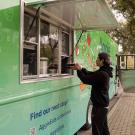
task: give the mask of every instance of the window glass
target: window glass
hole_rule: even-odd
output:
[[[24,18],[24,40],[32,42],[37,42],[37,16],[36,19],[34,19],[35,17],[27,13],[25,13]]]
[[[35,17],[35,9],[30,8],[29,10],[28,6],[25,10],[24,15],[23,30],[21,34],[23,35],[22,41],[23,47],[22,45],[23,50],[21,52],[23,57],[22,58],[22,68],[23,66],[22,76],[23,80],[33,79],[37,79],[40,77],[48,78],[53,77],[58,77],[61,75],[69,75],[73,74],[73,71],[67,66],[65,66],[71,63],[72,63],[73,58],[70,58],[71,46],[69,40],[70,42],[70,37],[69,29],[66,27],[59,28],[48,21],[43,17],[43,13],[39,13],[39,15]]]
[[[126,56],[120,56],[120,69],[126,69]]]
[[[61,73],[63,74],[67,74],[71,73],[71,70],[69,68],[65,68],[67,64],[71,63],[70,55],[69,52],[70,48],[69,41],[69,34],[65,32],[62,32],[62,49],[61,62],[61,66],[62,64],[61,69]]]
[[[29,44],[24,42],[23,57],[24,55],[23,60],[23,74],[24,76],[33,75],[37,75],[37,45],[35,45]]]
[[[64,32],[62,32],[62,55],[65,56],[69,56],[69,34]]]
[[[23,75],[26,76],[37,75],[37,42],[36,44],[37,40],[37,23],[36,18],[32,25],[33,18],[34,18],[33,16],[26,13],[25,12],[24,19],[24,34],[23,38],[24,36],[23,49]]]
[[[128,70],[135,69],[135,56],[133,55],[123,55],[119,56],[119,60],[118,58],[119,62],[118,60],[119,64],[118,62],[120,69]]]
[[[124,61],[124,56],[121,56],[121,61]]]
[[[127,56],[127,69],[134,69],[134,56]]]
[[[41,34],[40,47],[40,73],[41,75],[39,76],[43,76],[54,75],[58,73],[59,57],[57,56],[59,56],[58,39],[58,28],[54,26],[53,26],[48,23],[44,21],[41,21],[41,32],[40,36]]]

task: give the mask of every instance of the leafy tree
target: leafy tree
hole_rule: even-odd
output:
[[[109,33],[118,44],[122,45],[124,53],[125,52],[135,53],[135,0],[108,0],[109,3],[115,11],[119,14],[119,13],[123,15],[126,20],[126,22],[120,23],[120,27],[112,31],[109,31]]]

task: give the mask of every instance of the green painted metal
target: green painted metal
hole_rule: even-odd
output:
[[[120,77],[122,85],[125,91],[126,89],[127,93],[128,91],[131,92],[129,91],[135,88],[135,80],[134,82],[135,78],[135,70],[121,70],[121,74],[120,72],[121,76]]]
[[[85,123],[87,106],[90,94],[90,87],[87,87],[85,91],[80,91],[79,85],[80,81],[76,76],[69,78],[60,78],[57,80],[51,80],[29,83],[21,84],[19,78],[20,80],[20,43],[20,7],[15,5],[20,3],[17,1],[13,2],[9,1],[5,1],[15,7],[8,8],[10,7],[8,6],[4,9],[0,8],[0,30],[1,28],[0,37],[0,60],[1,64],[0,69],[0,75],[1,79],[0,84],[0,119],[1,123],[0,128],[0,134],[5,135],[9,135],[9,133],[12,135],[28,135],[26,134],[35,135],[53,135],[55,132],[60,135],[71,135],[74,133]],[[87,67],[93,69],[92,65],[88,64],[88,60],[87,56],[89,52],[92,59],[92,63],[94,63],[96,59],[99,49],[109,52],[111,56],[114,67],[115,65],[115,55],[117,51],[117,47],[115,43],[103,32],[86,32],[83,36],[79,44],[80,53],[77,57],[75,53],[75,61],[83,63]],[[82,49],[86,39],[86,35],[90,35],[91,39],[91,45],[86,44],[86,49],[84,50]],[[112,79],[110,93],[110,97],[112,97],[114,93],[114,79]],[[75,38],[77,39],[80,33],[78,31]]]
[[[7,9],[11,7],[19,6],[20,0],[11,0],[13,1],[9,0],[1,0],[0,3],[0,10],[5,9]]]
[[[110,81],[110,86],[109,95],[111,99],[115,93],[115,81],[116,77],[115,75],[116,61],[116,55],[118,50],[118,46],[117,45],[105,32],[99,31],[92,31],[94,32],[89,32],[83,33],[82,37],[76,48],[78,49],[79,47],[79,55],[75,56],[76,59],[75,60],[80,63],[85,67],[90,70],[95,70],[96,66],[95,67],[96,59],[97,57],[99,52],[107,52],[110,56],[112,64],[113,70],[113,77]],[[77,33],[77,38],[78,40],[81,33]]]
[[[71,87],[73,88],[68,88],[58,92],[55,92],[37,97],[32,98],[18,102],[15,102],[11,104],[5,105],[0,107],[0,114],[1,116],[0,121],[2,121],[2,123],[0,126],[0,130],[3,135],[8,135],[9,133],[12,135],[21,135],[28,134],[33,131],[34,133],[38,135],[50,135],[54,130],[54,133],[57,128],[57,134],[62,135],[66,133],[66,135],[72,135],[76,130],[80,128],[80,125],[83,125],[83,121],[85,121],[85,119],[79,115],[76,115],[77,112],[82,115],[85,115],[84,108],[83,104],[87,104],[86,95],[84,98],[84,92],[80,97],[81,91],[75,90],[77,89],[79,90],[79,87]],[[7,129],[8,126],[8,131]]]

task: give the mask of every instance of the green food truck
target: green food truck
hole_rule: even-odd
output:
[[[115,76],[116,54],[118,49],[117,45],[105,32],[96,30],[105,30],[117,27],[117,22],[111,12],[105,0],[28,0],[0,0],[0,62],[1,62],[0,71],[0,130],[0,135],[73,135],[84,125],[90,124],[89,113],[91,106],[89,102],[90,92],[91,87],[81,83],[76,74],[76,72],[69,68],[67,68],[69,64],[76,62],[80,63],[87,68],[93,71],[96,70],[95,60],[99,52],[104,51],[109,53],[112,61],[112,65],[114,68],[114,77],[110,81],[110,88],[109,92],[110,100],[116,92]]]

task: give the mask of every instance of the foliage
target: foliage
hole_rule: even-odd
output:
[[[109,31],[110,34],[117,43],[122,45],[123,47],[123,51],[126,52],[135,53],[135,0],[108,0],[109,3],[112,7],[117,13],[121,13],[124,17],[126,20],[126,24],[125,22],[120,24],[120,28],[118,28],[113,31]]]

